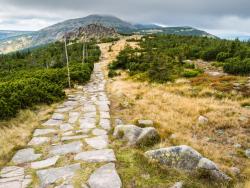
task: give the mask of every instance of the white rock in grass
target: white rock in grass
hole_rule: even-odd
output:
[[[64,120],[64,115],[60,113],[54,113],[52,117],[52,119],[57,120]]]
[[[95,128],[92,132],[93,135],[98,136],[103,135],[107,135],[107,131],[105,130],[96,128],[96,130]]]
[[[78,153],[82,151],[82,148],[83,144],[79,141],[75,142],[72,142],[67,144],[52,146],[51,150],[50,150],[49,154],[53,156],[54,155],[62,155],[70,153]]]
[[[30,145],[39,145],[50,142],[50,138],[48,137],[33,137],[32,140],[27,144]]]
[[[102,149],[107,148],[108,144],[108,136],[106,135],[101,135],[103,136],[98,136],[91,138],[86,138],[85,141],[86,143],[95,149]]]
[[[199,116],[198,121],[198,122],[200,125],[204,125],[208,123],[209,121],[207,117],[203,116]]]
[[[20,164],[28,162],[34,161],[41,157],[41,154],[35,154],[35,152],[33,148],[27,148],[29,149],[24,149],[20,150],[16,153],[12,159],[12,162],[16,164]]]
[[[90,177],[88,181],[90,188],[120,188],[122,187],[122,183],[118,174],[116,170],[115,165],[114,163],[110,163],[105,165],[104,165],[99,168],[96,170],[94,172]]]
[[[60,130],[64,131],[68,131],[73,129],[73,128],[69,123],[65,123],[60,125]]]
[[[102,149],[104,150],[100,150],[88,151],[82,152],[76,155],[74,159],[75,160],[81,160],[87,162],[115,162],[116,160],[116,158],[113,150],[111,149]]]
[[[183,182],[177,182],[172,186],[169,188],[182,188],[183,186]]]
[[[246,150],[245,153],[246,157],[250,158],[250,148]]]
[[[74,164],[62,167],[56,168],[47,169],[43,170],[40,170],[36,172],[38,177],[40,181],[41,187],[47,187],[51,184],[55,183],[57,181],[62,179],[66,180],[70,180],[74,175],[76,171],[81,169],[81,167],[79,163],[75,164]]]
[[[59,158],[59,155],[52,157],[45,160],[34,162],[31,163],[31,168],[36,169],[45,168],[55,165]]]
[[[54,129],[36,129],[33,135],[34,136],[40,136],[49,134],[58,132]]]
[[[42,124],[45,126],[60,126],[58,125],[62,124],[62,120],[59,120],[51,119]]]

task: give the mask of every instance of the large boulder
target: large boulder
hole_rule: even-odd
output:
[[[128,142],[128,145],[147,146],[152,145],[160,141],[160,137],[158,133],[155,128],[152,127],[142,128],[139,127],[134,125],[119,125],[115,128],[113,136],[120,139],[122,139]]]
[[[198,152],[192,148],[188,146],[184,145],[180,145],[182,146],[177,146],[152,150],[146,152],[145,155],[148,159],[158,162],[162,165],[167,167],[174,168],[182,170],[189,172],[195,172],[202,173],[202,175],[206,175],[212,178],[217,181],[228,181],[232,178],[229,177],[220,170],[215,163],[206,158],[205,158]]]

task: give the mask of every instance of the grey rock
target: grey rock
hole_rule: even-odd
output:
[[[90,177],[88,181],[90,188],[120,188],[122,187],[122,183],[118,174],[115,168],[115,164],[114,163],[110,163],[101,167],[94,171],[94,172]]]
[[[95,149],[102,149],[107,148],[108,144],[108,136],[106,135],[101,135],[103,136],[98,136],[91,138],[86,138],[85,141],[86,143]]]
[[[96,128],[96,130],[95,128],[92,132],[93,135],[98,136],[103,135],[107,135],[107,131],[105,130]]]
[[[59,158],[59,155],[52,157],[45,160],[34,162],[31,163],[31,168],[36,169],[45,168],[55,165]]]
[[[12,162],[16,163],[14,164],[19,164],[29,162],[36,160],[41,157],[41,154],[35,154],[35,152],[33,148],[27,148],[29,149],[24,149],[20,150],[16,153],[12,159]]]
[[[69,118],[68,122],[72,124],[76,123],[80,115],[80,113],[78,112],[70,112],[69,114]]]
[[[200,125],[204,125],[208,123],[209,121],[209,119],[207,117],[203,116],[199,116],[198,121],[198,122]]]
[[[39,145],[50,142],[50,138],[48,137],[33,137],[32,140],[27,144],[30,145]]]
[[[52,119],[57,120],[64,120],[64,115],[60,113],[54,113],[52,117]]]
[[[88,151],[82,152],[76,155],[74,159],[75,160],[81,160],[87,162],[112,162],[116,161],[116,158],[113,150],[111,149],[102,149],[104,150],[100,150]]]
[[[237,148],[241,148],[242,146],[242,145],[237,143],[233,145],[235,146],[233,147]]]
[[[250,158],[250,148],[248,149],[246,149],[245,152],[246,157]]]
[[[172,186],[169,188],[182,188],[183,186],[183,182],[177,182]]]
[[[75,142],[72,142],[67,144],[52,146],[51,150],[50,150],[49,154],[53,156],[54,155],[62,155],[70,153],[78,153],[82,151],[82,148],[83,144],[79,141]]]
[[[57,181],[62,179],[63,180],[68,180],[72,178],[77,170],[81,170],[79,169],[81,168],[79,163],[75,164],[62,167],[57,168],[53,168],[44,170],[41,170],[37,171],[37,175],[39,178],[41,185],[41,187],[45,187],[51,184],[56,182]]]
[[[62,124],[62,120],[50,119],[44,123],[42,124],[45,126],[60,126],[58,125]]]
[[[73,129],[73,127],[68,123],[64,123],[60,125],[60,130],[64,131],[68,131]]]
[[[158,161],[159,162],[163,165],[174,168],[191,171],[192,170],[196,169],[197,166],[199,162],[202,157],[200,153],[197,152],[197,151],[190,147],[185,145],[181,145],[183,146],[176,146],[167,148],[163,148],[155,150],[151,150],[146,152],[145,155],[147,158]]]
[[[152,120],[138,120],[138,124],[141,126],[146,127],[150,127],[148,126],[152,127],[154,123]]]
[[[34,136],[40,136],[49,134],[58,132],[54,129],[36,129],[33,135]]]
[[[158,142],[160,138],[158,133],[155,128],[151,127],[141,128],[134,125],[119,125],[115,127],[114,133],[114,137],[122,139],[128,142],[129,145],[152,145]]]
[[[100,111],[100,119],[110,119],[110,113],[106,111]]]
[[[76,135],[74,136],[63,136],[61,139],[62,141],[75,140],[83,139],[89,136],[85,135]]]
[[[104,129],[109,131],[111,128],[111,124],[109,119],[100,119],[100,121],[99,125]]]
[[[124,124],[122,120],[118,118],[116,120],[115,118],[115,123],[116,127],[118,125],[123,125]]]
[[[163,148],[156,150],[147,151],[145,154],[146,157],[150,159],[158,162],[164,166],[174,168],[180,169],[188,172],[192,172],[197,171],[203,174],[205,174],[209,176],[215,180],[216,181],[229,181],[232,179],[229,177],[220,170],[215,163],[206,158],[202,157],[202,155],[191,147],[184,145],[180,146],[176,146],[167,148]]]
[[[25,176],[24,172],[24,168],[15,166],[8,166],[10,167],[5,167],[1,170],[0,175],[0,188],[26,188],[31,182],[31,177],[29,176]]]

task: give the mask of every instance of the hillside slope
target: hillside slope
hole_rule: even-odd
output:
[[[166,28],[162,27],[152,24],[132,24],[128,22],[122,20],[116,17],[107,15],[89,15],[89,16],[82,18],[73,19],[67,20],[45,28],[35,32],[30,33],[26,33],[23,35],[16,37],[0,42],[0,53],[7,53],[9,52],[32,47],[53,42],[61,38],[66,32],[70,32],[80,27],[84,27],[90,24],[100,24],[107,27],[115,28],[117,32],[122,33],[132,33],[136,32],[140,34],[155,33],[165,33],[170,34],[189,35],[202,36],[215,37],[208,33],[189,27],[176,27]]]

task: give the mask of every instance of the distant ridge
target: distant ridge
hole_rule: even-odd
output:
[[[6,53],[27,48],[35,47],[36,46],[46,44],[60,39],[65,33],[70,32],[77,28],[86,26],[90,24],[100,24],[106,27],[114,28],[120,33],[137,33],[141,34],[156,33],[160,32],[161,33],[173,34],[184,35],[205,36],[210,37],[214,37],[214,36],[204,31],[198,30],[194,28],[188,27],[163,27],[153,24],[132,24],[114,16],[108,15],[90,15],[86,17],[67,20],[50,26],[34,32],[27,32],[4,40],[0,40],[0,53]]]

